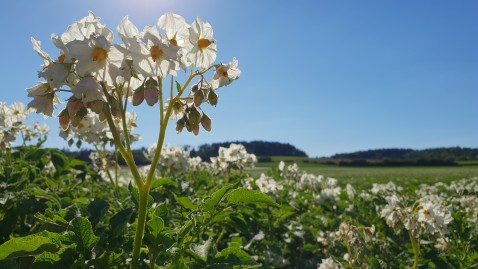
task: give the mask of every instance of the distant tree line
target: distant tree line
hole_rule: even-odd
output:
[[[253,153],[258,157],[259,161],[271,161],[270,156],[292,156],[307,157],[306,153],[287,143],[256,141],[249,142],[241,141],[232,141],[234,142],[229,142],[206,144],[201,145],[196,148],[192,148],[191,146],[185,146],[185,149],[190,150],[190,156],[193,157],[200,156],[203,161],[210,162],[210,157],[214,157],[218,156],[219,147],[229,147],[231,143],[240,144],[244,145],[248,153]],[[77,151],[73,151],[69,149],[63,149],[62,151],[67,155],[89,163],[91,162],[89,155],[96,150],[90,149],[81,149]],[[133,149],[133,156],[137,165],[145,165],[151,162],[145,157],[144,152],[147,150],[143,147],[138,149]],[[126,165],[125,161],[118,152],[118,163],[121,165]],[[115,160],[116,156],[112,150],[108,155],[110,160]]]
[[[478,149],[455,147],[451,147],[449,148],[439,148],[419,150],[407,149],[398,149],[394,148],[388,149],[381,149],[360,151],[349,153],[336,154],[329,158],[328,163],[343,166],[449,166],[458,165],[457,161],[467,161],[478,160]]]
[[[258,156],[265,156],[262,158],[267,158],[267,156],[290,156],[307,157],[307,154],[303,151],[298,149],[294,146],[290,144],[277,142],[255,141],[248,142],[244,141],[233,141],[231,142],[224,142],[220,143],[204,144],[199,146],[195,149],[191,149],[191,156],[193,157],[197,156],[201,157],[203,161],[209,161],[209,158],[217,156],[218,154],[219,147],[229,147],[231,143],[244,145],[244,146],[248,153],[252,153]]]
[[[335,159],[347,159],[384,160],[434,160],[464,161],[469,160],[478,160],[478,149],[472,148],[452,147],[447,148],[437,148],[420,150],[406,149],[398,149],[394,148],[390,149],[381,149],[361,151],[350,153],[335,154],[330,158]]]

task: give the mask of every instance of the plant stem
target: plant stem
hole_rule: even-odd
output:
[[[6,151],[6,157],[7,163],[9,166],[12,162],[11,152],[11,148],[7,148]]]
[[[418,241],[417,238],[414,237],[412,231],[409,231],[410,239],[411,241],[414,254],[414,263],[413,268],[416,269],[418,268],[418,262],[420,253],[420,246]]]
[[[149,187],[147,188],[139,189],[139,202],[138,219],[136,231],[133,248],[132,266],[130,267],[133,269],[139,268],[139,259],[140,251],[142,244],[142,240],[144,235],[146,220],[147,205],[149,192]]]

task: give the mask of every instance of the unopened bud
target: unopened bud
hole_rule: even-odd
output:
[[[60,112],[59,116],[59,122],[61,129],[66,130],[67,130],[70,122],[70,118],[68,113],[68,109],[66,108]]]
[[[120,104],[117,99],[112,96],[111,95],[108,99],[108,103],[110,107],[111,111],[111,114],[116,117],[121,117],[121,113]]]
[[[140,87],[134,91],[132,99],[132,102],[133,106],[137,106],[141,104],[144,100],[144,87],[140,86],[142,87]]]
[[[193,125],[198,125],[200,123],[201,119],[201,113],[194,107],[192,107],[189,112],[188,115],[188,122],[189,122]]]
[[[204,129],[209,132],[211,131],[211,126],[212,122],[210,118],[205,114],[203,114],[201,118],[201,124]]]
[[[216,91],[210,90],[208,94],[208,101],[212,106],[216,106],[218,102],[218,95],[214,92]]]
[[[77,127],[83,118],[88,114],[88,109],[87,111],[86,107],[82,107],[73,117],[70,117],[70,121],[72,126]]]
[[[75,115],[80,109],[84,107],[84,106],[83,102],[79,99],[73,97],[69,99],[67,103],[68,113],[70,116],[71,117]]]
[[[72,138],[68,140],[68,146],[71,147],[74,142],[74,141]]]
[[[81,148],[82,142],[81,140],[78,140],[76,144],[77,149],[78,148]]]
[[[178,120],[176,126],[176,130],[178,133],[182,132],[183,128],[185,127],[186,121],[184,118],[182,118]]]
[[[195,125],[192,126],[192,131],[195,136],[197,136],[199,133],[199,124]]]
[[[98,115],[99,117],[100,122],[104,122],[106,120],[106,116],[104,112],[103,112]]]
[[[103,106],[104,102],[101,100],[96,100],[89,103],[90,107],[91,110],[97,114],[99,114],[103,112]]]
[[[159,94],[158,89],[149,87],[144,90],[144,98],[149,106],[154,106],[158,101]]]
[[[188,132],[192,132],[193,128],[193,125],[188,121],[186,121],[185,125]]]
[[[197,91],[194,95],[193,97],[194,101],[194,105],[197,107],[199,107],[202,103],[204,99],[204,96],[203,91]]]

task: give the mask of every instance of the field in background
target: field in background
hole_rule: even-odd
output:
[[[465,178],[478,177],[478,163],[474,162],[463,163],[459,166],[447,166],[421,167],[417,166],[409,167],[351,167],[319,164],[307,162],[308,158],[304,157],[286,157],[276,156],[272,158],[272,162],[258,163],[254,169],[248,170],[249,174],[254,177],[258,177],[262,173],[267,173],[272,168],[277,168],[278,164],[281,160],[285,161],[286,165],[297,163],[300,169],[317,175],[321,175],[338,179],[340,185],[346,185],[348,182],[358,189],[366,189],[371,187],[373,183],[386,183],[390,181],[403,186],[415,186],[423,183],[430,184],[438,182],[448,182]]]

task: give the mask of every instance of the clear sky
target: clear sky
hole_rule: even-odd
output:
[[[87,15],[90,9],[114,32],[121,19],[127,14],[140,30],[147,24],[154,24],[161,15],[168,11],[183,15],[190,24],[197,16],[212,24],[218,49],[218,62],[228,62],[234,57],[238,58],[242,76],[238,81],[220,90],[218,107],[207,110],[213,121],[213,130],[209,133],[203,131],[196,137],[189,133],[175,134],[173,122],[165,141],[171,145],[189,145],[236,140],[265,140],[291,143],[312,156],[327,156],[340,152],[393,147],[418,149],[449,146],[478,147],[478,0],[449,1],[425,0],[384,1],[380,0],[349,1],[298,0],[290,1],[242,0],[138,0],[67,1],[63,0],[33,1],[19,0],[4,2],[0,23],[3,27],[0,49],[2,53],[0,101],[10,104],[16,101],[29,103],[25,89],[41,81],[36,77],[42,61],[32,49],[30,36],[42,41],[42,48],[55,57],[58,52],[50,41],[51,33],[62,34],[71,23]],[[136,110],[139,115],[137,132],[144,138],[133,147],[147,146],[156,141],[158,117],[144,104]],[[67,144],[57,136],[57,119],[51,119],[47,121],[52,129],[47,146],[65,148]]]

